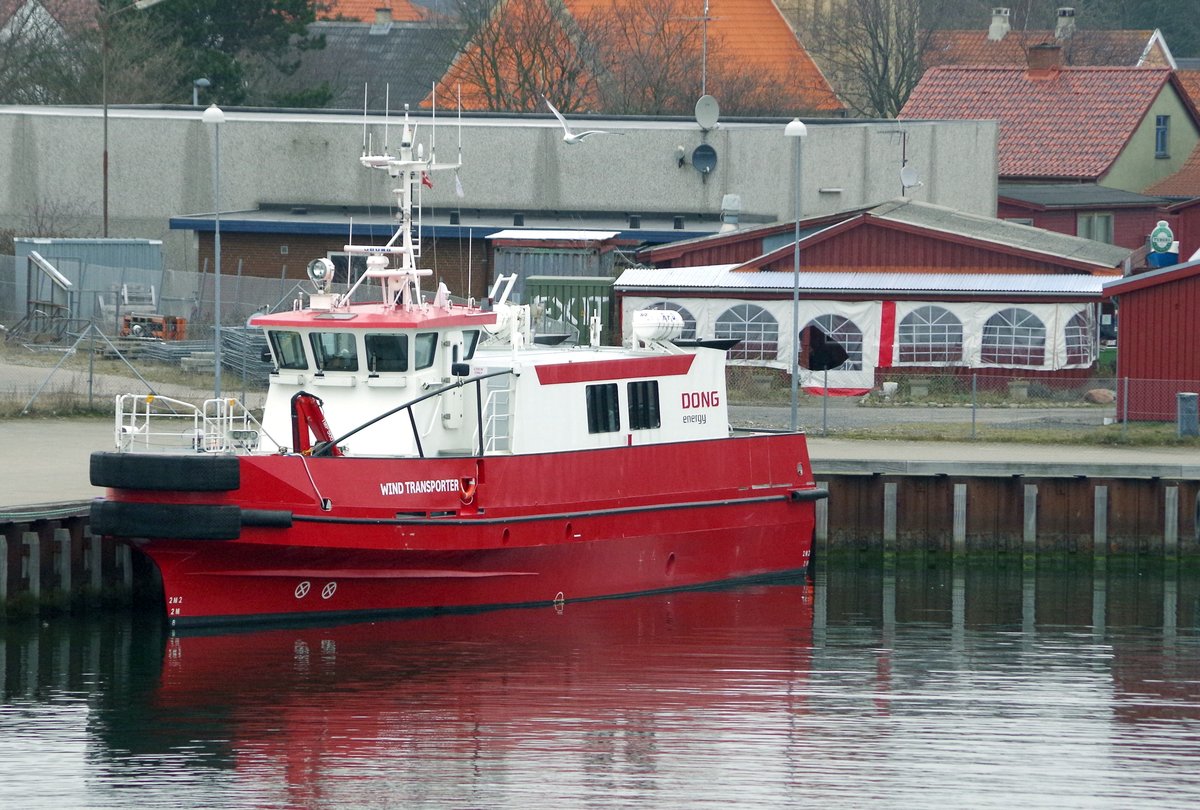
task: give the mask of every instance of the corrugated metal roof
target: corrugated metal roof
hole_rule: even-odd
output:
[[[1008,184],[1000,183],[997,196],[1049,208],[1111,207],[1118,206],[1152,206],[1169,202],[1161,197],[1142,194],[1091,183]]]
[[[998,245],[1041,253],[1047,255],[1114,268],[1122,264],[1131,253],[1129,249],[994,218],[976,215],[909,199],[896,199],[872,209],[870,215],[891,221],[902,222],[925,228],[992,242]]]
[[[1010,294],[1024,296],[1071,296],[1100,297],[1105,278],[1089,275],[905,273],[822,272],[800,272],[800,288],[802,292],[852,294],[875,293],[915,293],[926,292],[943,295],[974,294]],[[777,271],[739,272],[736,264],[685,268],[631,268],[624,271],[614,285],[616,289],[627,292],[642,290],[668,291],[673,290],[708,290],[728,292],[792,291],[794,284],[794,273]]]
[[[1104,291],[1107,296],[1117,295],[1157,285],[1161,283],[1189,278],[1200,272],[1200,261],[1190,261],[1178,264],[1116,279],[1109,279],[1104,286]]]
[[[618,236],[618,231],[534,229],[507,229],[489,235],[485,238],[496,240],[501,239],[531,241],[604,241]]]

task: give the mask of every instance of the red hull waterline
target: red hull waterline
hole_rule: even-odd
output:
[[[92,481],[110,489],[93,507],[93,531],[125,538],[155,561],[162,575],[167,616],[174,626],[397,613],[538,604],[701,587],[728,581],[763,579],[804,570],[811,552],[816,502],[826,494],[814,487],[803,434],[757,434],[716,440],[519,456],[416,458],[309,458],[295,454],[263,456],[138,456],[99,453],[92,458]]]

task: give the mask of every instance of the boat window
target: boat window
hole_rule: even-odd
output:
[[[480,330],[465,330],[463,333],[463,360],[467,361],[472,359],[479,341]]]
[[[627,385],[629,417],[629,422],[631,430],[657,428],[661,426],[660,416],[658,380],[631,382]]]
[[[437,344],[439,335],[435,332],[419,333],[415,336],[414,345],[414,368],[419,369],[425,369],[433,365],[436,353]]]
[[[616,432],[620,430],[620,419],[618,397],[618,388],[615,383],[591,385],[586,387],[588,430],[590,434],[610,432]]]
[[[297,370],[307,370],[308,365],[304,350],[303,341],[299,333],[290,331],[270,331],[268,334],[277,364],[280,369]]]
[[[408,370],[408,339],[407,335],[382,334],[366,334],[365,343],[367,362],[367,370],[372,373],[385,372],[402,372]]]
[[[357,350],[354,335],[348,332],[320,332],[309,335],[318,369],[322,371],[357,371],[358,367]]]

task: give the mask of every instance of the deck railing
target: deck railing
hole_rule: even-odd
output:
[[[157,452],[170,453],[187,452],[228,453],[278,450],[280,446],[266,433],[261,424],[239,400],[233,398],[209,399],[199,407],[191,403],[159,395],[123,394],[116,397],[115,446],[122,452]]]

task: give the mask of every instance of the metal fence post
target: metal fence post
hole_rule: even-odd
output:
[[[1123,378],[1123,385],[1124,391],[1122,401],[1123,401],[1122,418],[1122,431],[1123,437],[1127,435],[1128,428],[1130,403],[1129,398],[1129,377]]]
[[[973,441],[976,437],[977,398],[977,374],[972,373],[971,394],[971,438]]]
[[[823,373],[824,377],[823,382],[822,415],[822,435],[828,435],[828,427],[827,420],[829,395],[828,382],[828,369],[825,369]]]

